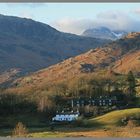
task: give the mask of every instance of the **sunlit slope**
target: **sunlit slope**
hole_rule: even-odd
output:
[[[123,110],[113,111],[104,115],[91,119],[89,121],[91,124],[94,123],[92,124],[96,123],[104,127],[105,126],[119,126],[120,124],[121,119],[125,118],[126,117],[136,117],[140,116],[140,108],[134,108],[132,109],[127,109]]]
[[[33,88],[36,90],[41,89],[45,87],[49,84],[53,84],[53,83],[65,81],[66,82],[73,79],[74,78],[84,74],[84,75],[88,75],[97,73],[102,70],[106,70],[104,71],[108,72],[111,70],[118,73],[126,73],[131,70],[137,73],[139,73],[140,63],[140,33],[132,33],[122,39],[113,42],[108,44],[103,47],[93,49],[87,52],[82,54],[75,57],[72,57],[55,65],[53,65],[45,69],[36,72],[22,78],[16,80],[13,85],[17,85],[13,88],[15,89],[19,92],[24,92],[27,90],[32,90]]]

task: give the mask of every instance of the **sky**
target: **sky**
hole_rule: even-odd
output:
[[[87,29],[92,28],[103,26],[110,28],[112,30],[117,30],[136,31],[140,31],[140,3],[0,3],[0,14],[16,16],[21,17],[31,18],[31,19],[45,23],[59,30],[64,32],[68,32],[78,34],[80,34]]]

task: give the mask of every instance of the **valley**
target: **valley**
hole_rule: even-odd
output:
[[[36,21],[31,19],[0,15],[0,85],[0,136],[31,137],[117,137],[139,137],[140,123],[140,39],[140,32],[127,32],[119,30],[112,30],[105,27],[96,28],[91,30],[87,29],[82,35],[77,35],[69,33],[65,33],[57,30],[47,24]],[[61,114],[60,120],[53,120],[54,116]],[[69,122],[68,116],[76,114],[77,111],[78,115],[75,118],[73,115]],[[67,117],[63,121],[63,117]]]

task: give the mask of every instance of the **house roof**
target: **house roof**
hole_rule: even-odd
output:
[[[76,115],[80,113],[77,112],[63,112],[59,113],[56,113],[56,115]]]

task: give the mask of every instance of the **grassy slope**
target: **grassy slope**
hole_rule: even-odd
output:
[[[70,127],[68,125],[66,130],[64,126],[60,127],[55,127],[55,131],[54,132],[50,131],[50,127],[38,127],[31,128],[27,127],[27,128],[29,131],[30,132],[28,136],[35,137],[61,137],[78,136],[83,136],[81,135],[90,136],[94,136],[95,134],[99,137],[101,133],[104,137],[110,130],[116,130],[119,125],[119,121],[123,118],[125,117],[136,116],[140,116],[140,108],[132,108],[134,109],[129,109],[114,111],[98,117],[89,119],[88,122],[87,126],[89,125],[89,127]],[[0,135],[7,135],[11,134],[11,130],[9,129],[1,129],[1,133]],[[106,133],[103,128],[109,128]],[[119,126],[118,128],[120,128]],[[140,135],[139,133],[138,135]],[[138,128],[139,130],[139,127]]]
[[[119,123],[122,118],[127,117],[136,116],[140,116],[140,108],[132,108],[134,109],[129,109],[114,111],[98,117],[94,118],[89,120],[90,123],[96,123],[106,127],[112,127],[119,126]]]
[[[121,130],[122,128],[122,131],[126,131],[126,137],[128,133],[128,130],[124,128],[119,127],[119,122],[122,118],[127,117],[135,116],[140,115],[140,108],[132,108],[134,109],[129,109],[114,111],[98,117],[94,118],[88,120],[88,124],[86,124],[90,126],[90,128],[86,127],[87,128],[80,128],[80,127],[76,129],[77,128],[67,128],[67,132],[65,129],[63,132],[63,128],[57,128],[57,131],[52,132],[48,131],[44,132],[31,133],[30,136],[35,137],[61,137],[78,136],[95,136],[99,137],[106,136],[121,136]],[[104,131],[105,130],[101,128],[109,128],[108,130]],[[129,136],[128,137],[132,137],[133,134],[132,134]],[[119,132],[120,134],[114,135],[115,134]],[[139,136],[140,134],[139,134],[135,136]],[[137,127],[138,131],[139,131],[139,126],[138,129]],[[120,131],[118,130],[119,128],[120,130]]]

